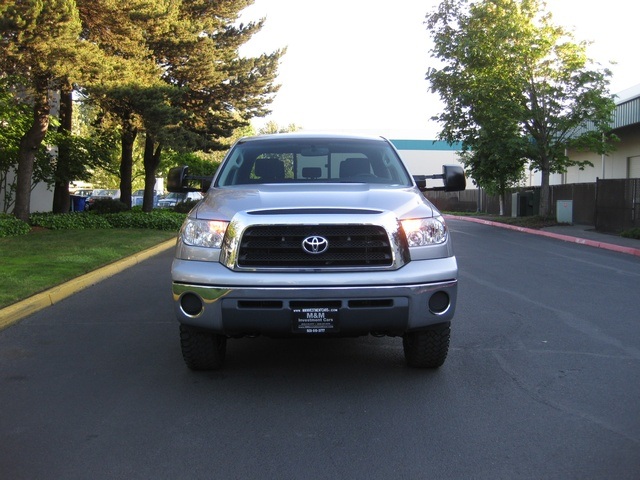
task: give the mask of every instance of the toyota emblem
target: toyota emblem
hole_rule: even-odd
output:
[[[302,247],[304,251],[310,254],[319,254],[323,253],[328,249],[329,243],[327,239],[323,237],[319,236],[312,236],[305,238],[302,242]]]

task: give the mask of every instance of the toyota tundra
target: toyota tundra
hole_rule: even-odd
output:
[[[465,189],[465,176],[461,167],[444,165],[442,173],[412,177],[391,142],[381,137],[360,137],[295,133],[242,138],[232,146],[212,179],[190,175],[187,165],[170,170],[167,189],[178,192],[206,190],[205,197],[188,215],[180,231],[171,270],[173,295],[184,362],[193,370],[218,369],[224,364],[227,340],[243,336],[344,337],[367,335],[401,337],[407,366],[435,369],[443,364],[448,353],[451,321],[456,307],[458,269],[449,232],[442,214],[423,196],[428,183],[443,181],[437,189],[452,191]]]

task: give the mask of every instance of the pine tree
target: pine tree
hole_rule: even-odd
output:
[[[62,83],[80,76],[80,66],[86,65],[83,58],[93,46],[80,44],[81,25],[74,0],[35,0],[26,2],[16,1],[3,1],[0,5],[0,71],[5,74],[21,76],[27,89],[22,93],[25,102],[29,102],[32,107],[32,123],[21,139],[18,158],[16,194],[14,215],[24,221],[28,221],[30,212],[31,181],[33,174],[35,156],[49,128],[49,118],[51,107],[51,92],[59,89]]]

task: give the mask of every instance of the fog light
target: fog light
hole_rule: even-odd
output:
[[[196,295],[192,293],[187,293],[182,296],[180,303],[183,311],[188,315],[192,316],[196,316],[200,314],[203,309],[203,305],[201,299]]]
[[[449,296],[446,292],[442,291],[438,291],[431,296],[429,300],[429,309],[431,313],[436,314],[441,314],[448,309],[450,304],[450,300]]]

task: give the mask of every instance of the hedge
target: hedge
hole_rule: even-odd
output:
[[[4,214],[0,215],[0,237],[24,235],[30,232],[32,226],[55,230],[102,229],[118,228],[147,229],[152,229],[178,232],[185,218],[186,214],[168,210],[155,210],[148,213],[142,212],[139,208],[129,211],[113,213],[98,214],[94,212],[73,212],[60,214],[46,213],[33,213],[30,217],[30,225],[17,219],[13,216]]]

